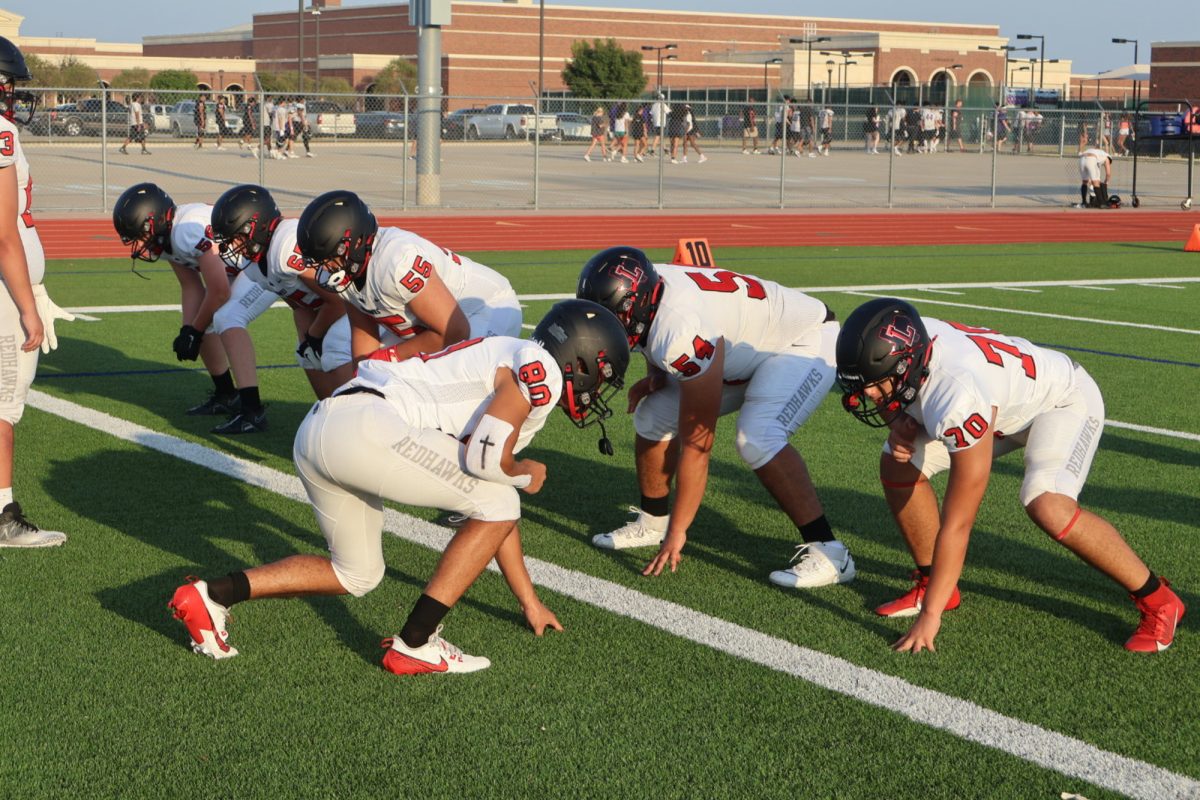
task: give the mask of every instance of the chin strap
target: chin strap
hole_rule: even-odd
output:
[[[598,443],[599,451],[606,456],[613,456],[614,452],[613,446],[607,436],[605,428],[602,419],[597,419],[602,435]]]

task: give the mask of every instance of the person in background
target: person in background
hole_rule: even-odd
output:
[[[257,99],[252,94],[246,98],[242,110],[243,125],[241,139],[238,147],[248,149],[256,156],[258,155],[258,146],[257,139],[259,110]]]
[[[773,125],[773,141],[767,153],[773,155],[782,153],[781,146],[785,138],[785,134],[788,130],[791,117],[791,96],[783,95],[783,103],[775,107]]]
[[[132,98],[128,110],[128,119],[129,131],[126,139],[119,149],[122,154],[128,154],[127,147],[131,142],[140,142],[142,154],[149,154],[146,144],[146,128],[140,94],[135,94]]]
[[[610,161],[607,141],[608,119],[602,107],[597,105],[591,119],[591,142],[583,157],[585,161],[591,162],[591,155],[598,144],[604,161]]]
[[[196,137],[193,148],[202,149],[207,121],[206,95],[201,94],[196,99],[193,111],[193,119],[196,130]]]
[[[305,158],[316,158],[310,147],[311,134],[307,116],[307,108],[303,96],[297,96],[291,110],[292,140],[299,138],[305,150]],[[415,158],[416,139],[414,138],[411,143],[413,151],[411,155]]]
[[[955,104],[950,114],[950,129],[947,143],[951,140],[957,141],[960,152],[965,152],[965,148],[962,137],[962,100],[955,100]],[[947,144],[947,150],[949,145]]]
[[[698,156],[697,163],[703,163],[707,161],[707,157],[703,152],[698,144],[699,132],[690,104],[684,104],[685,120],[682,163],[687,163],[687,154],[689,143]]]
[[[1130,156],[1130,150],[1125,146],[1132,134],[1132,125],[1129,113],[1123,113],[1120,118],[1117,127],[1116,151],[1118,155],[1125,156]]]
[[[636,161],[643,162],[645,152],[647,148],[647,131],[650,126],[649,120],[650,116],[650,107],[642,104],[633,115],[630,125],[630,135],[635,145],[634,157]]]
[[[227,113],[226,97],[223,93],[217,96],[215,104],[214,113],[217,130],[217,142],[216,149],[220,151],[224,150],[223,143],[224,138],[231,134],[226,117]]]
[[[831,106],[825,105],[820,112],[819,124],[821,139],[818,148],[823,156],[829,156],[833,137],[833,122],[835,113]]]
[[[626,103],[617,103],[615,116],[613,120],[613,133],[612,156],[615,161],[618,149],[620,153],[620,163],[628,163],[627,151],[629,127],[631,120]]]
[[[866,152],[869,154],[878,154],[878,146],[880,139],[880,115],[877,107],[871,107],[866,110],[864,125],[864,133]]]
[[[757,114],[753,104],[746,104],[742,111],[742,154],[759,154],[758,141]]]
[[[663,139],[663,134],[671,108],[664,100],[664,96],[660,91],[650,110],[650,120],[652,127],[653,140],[649,147],[648,154],[653,156],[656,152],[661,150]]]

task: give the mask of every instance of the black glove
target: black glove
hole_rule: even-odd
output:
[[[189,325],[181,326],[180,332],[173,342],[173,349],[179,361],[195,361],[199,355],[204,333]]]
[[[303,340],[297,348],[297,355],[302,368],[320,371],[323,342],[324,337],[317,337],[306,332]]]

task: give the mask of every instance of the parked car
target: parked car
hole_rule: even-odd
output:
[[[556,130],[554,116],[549,114],[538,115],[532,105],[524,104],[494,104],[485,108],[480,113],[468,118],[466,122],[466,139],[503,138],[508,139],[527,138],[532,135],[547,136],[553,134]]]
[[[311,136],[354,136],[357,130],[356,115],[333,102],[325,100],[307,100],[306,104],[306,119]]]
[[[171,132],[171,124],[170,113],[173,107],[171,104],[143,104],[143,119],[149,130],[159,132]]]
[[[558,113],[555,118],[556,126],[555,138],[562,140],[589,140],[591,136],[591,122],[590,117],[575,113]]]
[[[404,138],[407,125],[406,115],[400,112],[382,111],[374,111],[355,114],[356,135],[360,137],[375,138],[400,139]],[[415,136],[415,129],[408,135]]]
[[[75,110],[75,103],[64,103],[48,108],[36,108],[34,117],[25,128],[31,135],[47,135],[51,133],[63,133],[58,125],[59,118],[66,112]]]
[[[46,112],[39,112],[29,127],[32,132],[39,135],[51,133],[72,137],[86,135],[97,136],[101,134],[103,126],[102,119],[104,115],[102,101],[97,98],[88,98],[75,103],[61,104]],[[108,132],[110,136],[124,135],[127,130],[127,107],[118,102],[109,100],[106,107]]]
[[[175,137],[184,138],[196,137],[196,127],[194,115],[196,104],[194,100],[185,100],[176,104],[169,113],[169,130]],[[232,135],[240,135],[243,123],[240,109],[233,106],[227,106],[226,117],[226,125]],[[218,131],[215,116],[215,103],[206,102],[205,134],[215,136]]]
[[[442,136],[446,139],[456,139],[460,140],[465,138],[466,120],[483,112],[483,107],[460,108],[444,116],[442,128]]]

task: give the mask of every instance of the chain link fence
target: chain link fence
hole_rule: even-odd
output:
[[[869,103],[851,103],[857,94],[784,103],[781,97],[763,101],[764,92],[666,93],[660,109],[653,97],[620,101],[564,97],[445,97],[441,103],[438,140],[417,147],[417,98],[368,94],[304,96],[251,92],[103,90],[98,89],[42,89],[35,116],[21,138],[35,178],[35,211],[107,213],[122,190],[138,181],[157,181],[179,202],[213,202],[227,187],[249,182],[265,185],[285,209],[296,210],[322,191],[348,187],[382,210],[438,209],[518,210],[523,209],[788,208],[792,209],[1042,207],[1066,206],[1078,200],[1078,153],[1097,146],[1115,155],[1111,193],[1130,194],[1132,189],[1132,155],[1137,149],[1137,193],[1144,203],[1174,205],[1189,195],[1188,141],[1149,135],[1152,121],[1101,108],[1043,109],[892,104],[885,91]],[[135,99],[142,105],[142,128],[132,128],[130,106]],[[438,191],[418,196],[421,181],[434,181]]]

